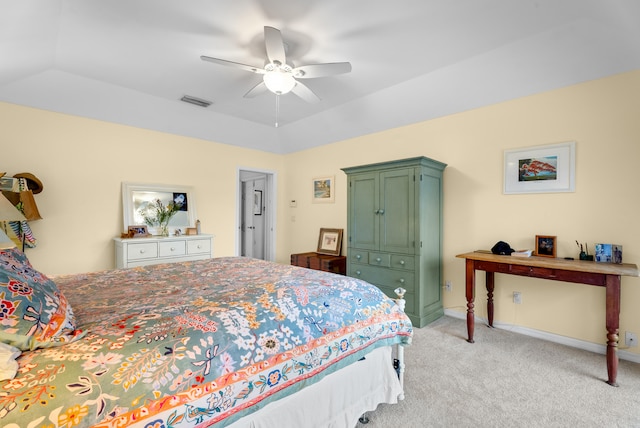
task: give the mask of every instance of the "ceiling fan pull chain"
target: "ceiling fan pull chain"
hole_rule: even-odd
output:
[[[277,128],[279,125],[278,121],[279,119],[279,97],[280,97],[277,93],[276,95],[276,116],[275,127]]]

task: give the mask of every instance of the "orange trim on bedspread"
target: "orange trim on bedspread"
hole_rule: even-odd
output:
[[[311,351],[369,326],[390,321],[404,321],[404,313],[395,313],[387,314],[381,313],[356,324],[343,327],[338,330],[328,333],[307,343],[236,371],[220,377],[214,381],[204,385],[192,387],[190,390],[170,396],[166,396],[126,413],[120,415],[109,421],[94,425],[95,428],[105,428],[124,427],[177,407],[191,403],[195,400],[222,390],[229,385],[244,381],[257,373],[263,372],[282,363],[303,355]],[[310,378],[325,370],[345,358],[382,340],[397,336],[410,336],[410,333],[400,332],[377,337],[364,345],[339,355],[332,359],[330,364],[321,365],[311,371],[283,383],[263,394],[201,423],[196,426],[202,428],[207,427],[242,411],[266,399],[276,393],[296,383]]]

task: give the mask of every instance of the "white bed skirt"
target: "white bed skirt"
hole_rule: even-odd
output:
[[[327,376],[317,383],[307,387],[297,393],[272,403],[228,426],[230,428],[352,428],[356,426],[359,417],[367,411],[375,410],[380,403],[396,404],[403,391],[392,363],[392,347],[383,347],[370,352],[366,358]]]

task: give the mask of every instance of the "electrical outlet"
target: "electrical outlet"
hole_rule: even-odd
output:
[[[635,333],[626,331],[628,332],[625,332],[625,345],[628,347],[634,347],[638,345],[637,339],[637,335]]]
[[[445,283],[445,289],[447,292],[451,292],[452,290],[452,285],[450,280],[446,280]]]
[[[522,304],[522,293],[518,291],[514,291],[516,292],[513,292],[513,302],[516,304]]]

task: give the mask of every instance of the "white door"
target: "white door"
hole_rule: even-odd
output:
[[[264,245],[265,241],[265,179],[260,177],[260,179],[250,180],[242,182],[242,198],[243,202],[242,207],[242,247],[241,256],[264,259],[265,251]]]
[[[272,202],[275,184],[273,175],[265,172],[241,170],[239,176],[240,203],[239,208],[239,255],[249,257],[267,260],[273,260],[275,249],[275,242],[273,242],[273,207]]]

